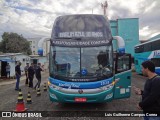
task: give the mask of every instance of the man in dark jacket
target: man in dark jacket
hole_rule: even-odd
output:
[[[33,63],[31,63],[31,65],[28,69],[28,73],[29,83],[29,87],[33,88],[33,82],[34,74],[34,70]]]
[[[35,70],[35,75],[38,81],[34,88],[35,90],[38,85],[38,89],[40,87],[41,79],[41,71],[43,71],[42,67],[41,69],[41,64],[39,62],[38,65]]]
[[[19,91],[19,84],[21,75],[21,71],[20,66],[21,66],[21,62],[18,62],[18,63],[15,68],[16,79],[17,81],[16,80],[16,85],[15,90],[18,91]]]
[[[139,95],[142,95],[142,100],[137,106],[138,109],[142,109],[146,115],[148,115],[150,113],[160,114],[160,91],[159,93],[160,89],[160,78],[155,72],[155,65],[150,61],[146,61],[142,63],[142,71],[143,75],[144,75],[148,77],[148,79],[145,84],[144,89],[143,91],[138,88],[135,88],[135,93]],[[160,116],[156,117],[151,116],[145,116],[144,119],[147,120],[160,120]]]

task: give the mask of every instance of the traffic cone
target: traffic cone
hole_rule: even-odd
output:
[[[38,88],[37,91],[37,96],[40,96],[41,95],[40,90],[40,88]]]
[[[19,89],[18,99],[17,99],[19,103],[22,102],[23,102],[23,97],[21,89]]]
[[[27,99],[27,104],[31,104],[32,103],[31,96],[30,92],[28,92]]]
[[[44,91],[47,91],[46,84],[45,82],[44,85]]]
[[[27,110],[27,108],[25,108],[24,101],[23,100],[23,96],[20,88],[18,97],[17,101],[18,101],[16,106],[16,110],[13,111],[18,112],[23,112]]]

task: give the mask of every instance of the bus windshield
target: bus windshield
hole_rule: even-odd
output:
[[[107,46],[91,47],[78,48],[70,47],[65,47],[51,46],[50,58],[50,62],[52,62],[50,68],[50,75],[54,78],[59,78],[62,80],[66,78],[68,79],[66,80],[72,79],[72,80],[77,78],[82,79],[86,79],[88,80],[94,78],[94,80],[102,79],[104,78],[108,78],[112,76],[112,61],[113,63],[112,56],[112,46],[110,45]]]

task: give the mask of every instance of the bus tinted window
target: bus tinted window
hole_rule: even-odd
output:
[[[118,60],[117,72],[119,73],[120,72],[125,71],[130,69],[129,56],[121,56],[123,57],[119,57]]]
[[[144,52],[151,51],[152,51],[152,43],[148,43],[144,45]]]
[[[155,40],[152,44],[153,51],[154,50],[159,50],[160,48],[160,40],[156,41]]]
[[[144,46],[142,45],[135,47],[135,53],[139,53],[144,52]]]
[[[135,53],[139,53],[151,51],[158,50],[160,50],[160,38],[159,40],[148,42],[150,43],[146,43],[135,47]]]
[[[51,39],[53,39],[55,37],[69,37],[80,37],[84,39],[91,38],[95,39],[100,38],[104,38],[110,40],[112,39],[109,22],[105,17],[98,15],[67,15],[65,16],[61,16],[56,19],[54,24]]]

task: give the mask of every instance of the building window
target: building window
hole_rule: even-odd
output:
[[[32,44],[32,41],[29,41],[31,47]]]

